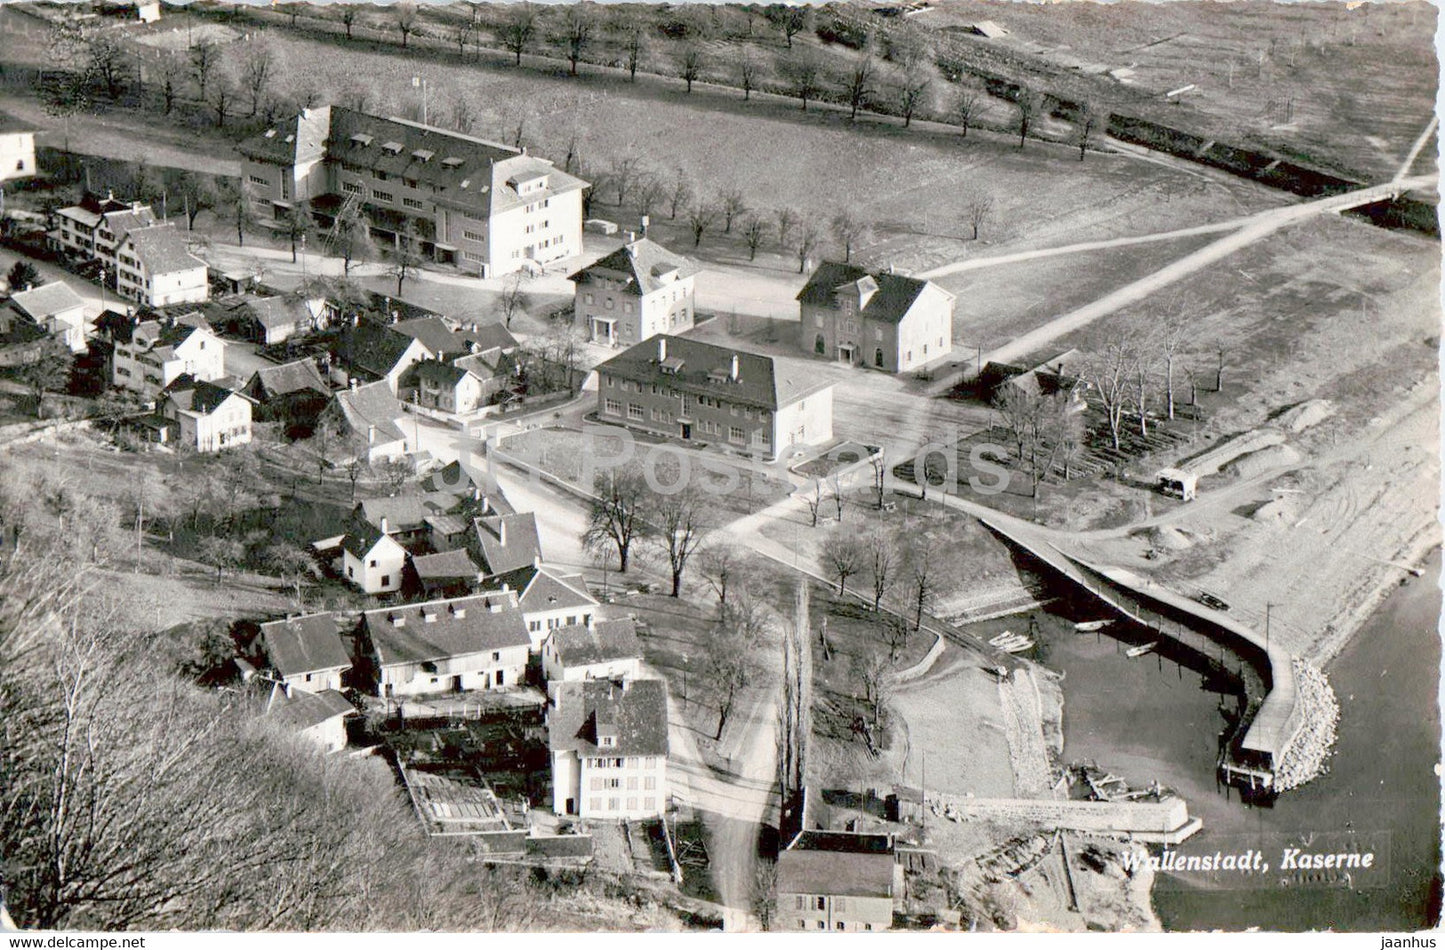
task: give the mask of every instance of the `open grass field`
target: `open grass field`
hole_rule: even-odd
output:
[[[1277,3],[1266,0],[1233,3],[1107,4],[1093,3],[1019,4],[995,0],[944,0],[936,11],[914,20],[921,25],[948,32],[981,52],[987,45],[1070,68],[1133,69],[1128,85],[1101,80],[1105,101],[1111,84],[1124,112],[1232,142],[1271,146],[1329,168],[1379,179],[1394,171],[1433,113],[1438,71],[1434,48],[1437,9],[1430,3]],[[1011,31],[999,40],[965,37],[956,31],[966,24],[990,18]],[[1164,101],[1164,93],[1193,84],[1177,106]]]

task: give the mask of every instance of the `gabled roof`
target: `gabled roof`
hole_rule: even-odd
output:
[[[305,690],[295,689],[289,692],[278,683],[274,688],[268,701],[266,714],[299,729],[312,728],[334,718],[356,713],[356,708],[337,690],[325,690],[313,693]]]
[[[457,336],[440,317],[432,316],[403,320],[391,325],[391,329],[414,339],[421,343],[427,350],[430,356],[440,359],[452,354],[458,354],[468,352],[466,342]]]
[[[358,503],[355,513],[366,523],[379,528],[384,518],[387,522],[389,532],[412,530],[422,527],[427,517],[434,513],[432,508],[425,504],[421,496],[408,494],[394,497],[364,499]]]
[[[38,320],[71,310],[84,307],[84,299],[67,284],[61,281],[54,281],[31,289],[13,293],[10,299],[13,304],[32,318]]]
[[[477,354],[459,357],[452,362],[453,366],[469,371],[483,381],[501,378],[508,378],[516,375],[517,363],[514,356],[499,348],[494,347]]]
[[[331,390],[321,376],[314,360],[309,357],[274,366],[262,367],[255,372],[246,386],[247,392],[257,399],[267,399],[311,390],[329,397]]]
[[[147,273],[153,276],[167,274],[206,266],[205,262],[191,254],[184,239],[173,225],[159,224],[154,226],[135,229],[129,232],[126,238]]]
[[[636,624],[631,618],[597,621],[591,625],[570,625],[555,629],[549,636],[553,649],[564,663],[576,666],[641,657],[641,647],[636,635]]]
[[[496,592],[365,611],[363,615],[363,626],[381,665],[421,662],[508,648],[531,645],[522,614],[511,597]]]
[[[564,575],[544,567],[530,565],[488,577],[488,587],[509,589],[518,592],[519,604],[524,612],[578,608],[596,606],[599,602],[587,591],[584,578],[580,574]]]
[[[354,389],[338,391],[335,395],[335,405],[350,429],[358,435],[365,436],[368,432],[369,427],[375,427],[377,437],[383,441],[401,441],[406,437],[395,421],[404,414],[403,408],[384,380],[376,382],[358,386]]]
[[[886,272],[870,273],[862,267],[837,262],[823,261],[796,297],[801,303],[819,306],[832,306],[835,294],[839,289],[856,284],[866,293],[872,292],[861,312],[863,318],[896,324],[902,320],[925,292],[933,292],[951,300],[953,296],[927,280]]]
[[[261,639],[271,666],[284,677],[294,676],[314,672],[348,668],[351,664],[349,652],[341,636],[343,622],[336,613],[325,612],[259,624]]]
[[[344,329],[337,343],[336,354],[343,362],[347,362],[376,377],[384,377],[393,372],[407,354],[419,341],[388,326],[364,319],[355,326]]]
[[[175,378],[163,391],[163,396],[181,410],[204,415],[208,415],[237,393],[207,381],[195,379],[191,374],[185,373]]]
[[[416,381],[429,380],[452,390],[468,376],[477,377],[467,367],[445,363],[438,360],[428,359],[413,365],[407,372],[407,379]]]
[[[569,279],[581,282],[594,275],[609,279],[625,281],[625,290],[638,295],[646,295],[677,280],[695,275],[701,269],[689,259],[672,252],[645,237],[629,243],[573,274]]]
[[[658,335],[634,345],[598,366],[598,372],[649,384],[663,385],[692,393],[775,411],[832,385],[813,368],[800,360],[751,353],[679,336]],[[737,380],[730,378],[733,359],[737,361]]]
[[[791,848],[780,853],[777,860],[776,889],[777,893],[889,898],[893,896],[895,857],[887,853],[852,853]]]
[[[149,227],[156,224],[157,219],[150,207],[145,205],[141,205],[134,207],[127,206],[124,210],[116,210],[105,212],[102,217],[105,223],[114,233],[117,239],[123,238],[132,231]]]
[[[400,544],[376,527],[371,525],[357,525],[344,536],[342,542],[342,549],[359,559],[364,559],[378,545],[395,547],[399,553],[406,554]]]
[[[329,132],[329,106],[304,110],[243,141],[236,147],[244,156],[267,163],[291,165],[321,158],[325,152],[326,139]]]
[[[480,570],[463,548],[413,557],[412,562],[418,577],[422,582],[465,578],[476,579],[480,574]]]
[[[312,314],[305,300],[289,296],[261,297],[248,296],[245,303],[245,308],[258,324],[267,329],[292,326],[298,323],[309,323],[312,319]]]
[[[484,570],[488,576],[534,565],[541,556],[540,538],[534,513],[529,512],[514,514],[485,516],[475,519],[474,524]]]
[[[549,743],[552,752],[574,752],[583,757],[600,755],[617,756],[666,756],[668,752],[667,695],[665,684],[657,679],[638,679],[619,682],[603,679],[557,683],[553,695],[554,706],[548,721]],[[614,736],[614,743],[603,748],[599,743],[599,735]]]
[[[520,344],[501,321],[492,323],[464,325],[456,331],[456,335],[469,343],[474,343],[479,351],[498,349],[509,351],[516,349]]]

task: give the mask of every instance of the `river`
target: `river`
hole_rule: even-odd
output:
[[[1155,780],[1180,792],[1205,827],[1186,847],[1212,851],[1211,838],[1224,848],[1247,842],[1277,851],[1279,841],[1298,841],[1312,834],[1388,837],[1389,874],[1381,887],[1356,889],[1320,886],[1282,888],[1276,883],[1205,888],[1164,872],[1156,880],[1153,905],[1167,930],[1238,929],[1254,926],[1272,930],[1414,930],[1429,927],[1440,916],[1440,784],[1435,769],[1440,760],[1440,642],[1436,627],[1441,609],[1438,550],[1425,566],[1425,577],[1396,590],[1326,669],[1342,707],[1336,751],[1327,774],[1281,797],[1272,807],[1250,807],[1215,787],[1215,737],[1222,726],[1218,695],[1202,689],[1202,675],[1153,655],[1130,660],[1110,637],[1078,634],[1060,618],[1044,617],[1045,664],[1065,672],[1065,759],[1091,760],[1139,785]]]

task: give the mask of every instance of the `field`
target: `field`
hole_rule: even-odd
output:
[[[1263,0],[1225,4],[1175,3],[1140,8],[1133,4],[1020,4],[983,0],[943,0],[937,12],[917,19],[922,25],[950,32],[976,20],[993,19],[1012,33],[997,41],[959,37],[978,51],[989,45],[1064,67],[1131,68],[1129,84],[1100,83],[1107,102],[1111,84],[1122,111],[1234,143],[1272,146],[1326,167],[1378,180],[1394,172],[1433,112],[1438,68],[1433,45],[1438,11],[1429,3],[1276,3]],[[1195,87],[1169,105],[1162,94],[1190,85]]]

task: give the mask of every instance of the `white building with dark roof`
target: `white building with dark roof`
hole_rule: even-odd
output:
[[[353,440],[358,456],[369,462],[387,458],[396,458],[407,454],[410,448],[407,438],[398,422],[406,413],[384,379],[336,392],[331,403],[321,414],[318,424],[334,423]]]
[[[891,930],[895,898],[903,895],[903,866],[896,861],[892,839],[886,835],[803,831],[779,854],[776,869],[776,928],[796,932],[869,932]]]
[[[530,643],[521,614],[512,597],[494,592],[365,611],[360,629],[360,648],[370,659],[372,679],[378,696],[399,698],[520,685],[524,679]]]
[[[97,262],[105,270],[105,280],[123,297],[149,307],[161,307],[206,301],[210,297],[207,264],[190,252],[186,237],[168,222],[160,222],[148,204],[120,202],[111,195],[103,199],[88,195],[80,204],[56,211],[57,229],[49,235],[54,248],[74,259]]]
[[[535,514],[531,512],[519,513],[486,515],[473,520],[473,551],[484,573],[488,577],[539,564],[543,557]]]
[[[592,342],[613,346],[628,346],[662,333],[680,334],[693,327],[695,319],[695,277],[699,270],[697,264],[644,237],[630,242],[570,276],[575,285],[574,311]]]
[[[636,634],[636,623],[630,617],[557,627],[549,633],[542,649],[542,664],[545,677],[549,682],[594,679],[633,679],[641,676],[641,646]]]
[[[667,757],[669,749],[666,685],[659,679],[593,680],[554,683],[549,689],[548,732],[552,763],[554,813],[590,819],[643,819],[663,815],[668,804]]]
[[[302,201],[329,215],[348,202],[361,206],[376,234],[395,241],[410,226],[416,233],[424,254],[487,278],[579,254],[582,249],[581,196],[588,184],[523,151],[435,127],[396,118],[383,118],[335,106],[305,110],[240,143],[246,196],[263,215],[280,217]]]
[[[818,357],[894,373],[906,372],[922,368],[947,356],[951,351],[955,296],[932,282],[889,272],[872,273],[855,265],[823,261],[797,296],[800,307],[799,347]]]
[[[683,337],[662,334],[631,347],[598,366],[598,421],[697,444],[715,445],[773,460],[790,447],[824,442],[832,438],[833,385],[803,362],[751,353]]]
[[[313,692],[289,687],[279,683],[274,686],[267,704],[266,716],[293,728],[303,738],[314,743],[328,753],[341,751],[347,744],[346,720],[358,714],[356,708],[338,690],[330,689]]]
[[[367,594],[380,594],[393,592],[401,589],[408,553],[405,548],[382,529],[369,525],[358,525],[345,534],[342,541],[342,570],[346,580]]]
[[[549,632],[563,626],[592,623],[599,603],[588,591],[583,576],[579,574],[565,574],[537,563],[488,577],[484,585],[490,589],[510,590],[515,593],[527,624],[532,652],[540,652]]]
[[[83,298],[67,284],[61,281],[54,281],[31,288],[13,288],[9,303],[11,307],[31,320],[48,334],[61,342],[74,354],[87,350],[85,306]]]
[[[184,314],[180,317],[141,321],[133,317],[112,319],[105,322],[103,331],[111,345],[109,360],[112,385],[148,396],[154,396],[184,373],[203,381],[217,381],[225,376],[225,343],[199,314]]]
[[[36,131],[30,125],[13,120],[6,116],[0,116],[0,182],[31,177],[37,173],[34,136]]]
[[[248,445],[252,440],[252,403],[247,397],[224,387],[183,374],[166,386],[158,402],[158,412],[175,429],[175,441],[202,454]]]
[[[342,622],[336,613],[323,612],[259,624],[259,643],[266,656],[269,668],[291,689],[316,692],[342,689],[342,674],[352,666],[350,652],[342,636]]]

